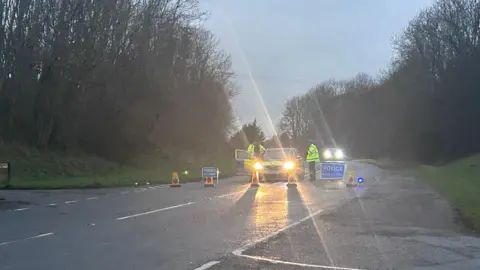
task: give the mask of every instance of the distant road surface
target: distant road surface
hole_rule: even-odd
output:
[[[163,186],[89,190],[43,191],[0,191],[0,234],[0,270],[21,269],[65,269],[74,270],[97,269],[109,270],[136,269],[397,269],[480,269],[480,241],[454,222],[454,218],[447,203],[422,182],[411,175],[395,175],[370,165],[351,162],[348,167],[367,180],[363,186],[352,188],[325,185],[320,181],[299,183],[298,189],[289,189],[282,183],[262,183],[260,188],[249,188],[248,179],[242,176],[221,180],[215,188],[205,188],[199,183],[188,183],[179,188]]]

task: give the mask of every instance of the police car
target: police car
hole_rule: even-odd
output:
[[[261,160],[257,160],[253,165],[255,171],[256,171],[261,175],[260,179],[264,181],[270,181],[279,180],[288,181],[289,175],[299,180],[303,179],[304,173],[303,159],[295,148],[269,148],[265,150],[265,151]]]
[[[330,147],[326,147],[328,148],[323,148],[321,154],[320,158],[322,161],[329,162],[344,162],[345,160],[345,155],[342,149],[338,148]]]

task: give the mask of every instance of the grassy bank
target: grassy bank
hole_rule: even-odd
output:
[[[167,164],[163,162],[154,162],[150,165],[143,168],[121,165],[95,156],[87,155],[68,156],[63,154],[51,151],[46,151],[20,146],[15,146],[3,144],[0,148],[0,162],[10,161],[12,174],[10,188],[29,189],[87,188],[129,186],[137,184],[165,184],[171,182],[171,175],[174,170],[182,171],[187,170],[188,174],[179,173],[181,182],[196,181],[200,179],[202,165],[210,166],[214,164],[195,164],[187,166],[180,164]],[[216,163],[223,175],[228,175],[234,172],[234,163],[232,159],[226,159]],[[5,175],[0,172],[0,189],[6,186]]]
[[[458,209],[462,218],[467,226],[480,233],[480,155],[476,155],[471,157],[454,162],[447,165],[438,167],[430,166],[421,166],[420,171],[422,177],[441,192],[452,203],[454,207]]]

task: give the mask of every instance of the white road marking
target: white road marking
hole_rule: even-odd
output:
[[[195,270],[205,270],[211,267],[212,266],[217,264],[221,262],[219,261],[212,261],[210,262],[209,262],[199,267],[194,269]]]
[[[137,214],[121,217],[117,218],[117,220],[123,220],[132,218],[145,215],[151,214],[159,212],[176,208],[187,206],[196,203],[194,202],[190,202],[188,203],[182,204],[168,207],[154,210]]]
[[[76,200],[72,200],[70,201],[65,201],[65,205],[66,204],[76,203],[78,201]]]
[[[58,204],[54,203],[52,203],[47,206],[56,206]]]
[[[44,233],[46,234],[42,234],[35,236],[22,239],[9,241],[0,243],[0,247],[3,246],[10,244],[19,242],[29,240],[45,237],[53,235],[53,233]]]
[[[244,190],[230,193],[221,195],[215,196],[217,198],[221,198],[230,196],[238,194],[243,193],[250,191],[250,189],[246,189],[248,190]]]
[[[12,210],[14,211],[24,211],[30,209],[28,208],[19,208],[17,209]]]
[[[232,252],[235,255],[240,256],[244,256],[242,253],[247,249],[253,246],[266,241],[271,238],[277,235],[286,230],[298,225],[303,222],[319,214],[324,210],[322,209],[321,209],[287,226],[273,233],[255,241],[249,243],[240,248],[237,249]]]
[[[321,213],[324,210],[319,210],[287,226],[267,236],[247,244],[242,247],[237,249],[232,252],[234,255],[255,260],[265,261],[276,264],[283,264],[297,266],[306,267],[327,269],[348,270],[362,270],[362,269],[343,267],[329,266],[309,264],[293,262],[278,260],[257,256],[245,255],[241,254],[246,250],[260,243],[264,242],[286,230],[298,225],[303,222]],[[376,184],[380,179],[375,176],[375,181],[371,184]]]
[[[123,191],[125,192],[121,192],[120,195],[124,195],[128,194],[128,191]]]
[[[301,263],[286,261],[271,259],[263,257],[246,255],[240,255],[243,257],[255,260],[266,261],[275,264],[283,264],[297,266],[305,267],[318,268],[326,269],[347,270],[363,270],[361,269],[353,268],[341,267],[331,266],[317,265],[311,264]]]
[[[97,197],[88,197],[90,198],[86,198],[86,200],[94,200],[99,198]]]
[[[284,231],[298,225],[306,220],[310,219],[319,214],[323,211],[323,208],[283,228],[271,234],[256,241],[251,242],[238,249],[237,249],[232,252],[234,255],[251,259],[265,261],[272,263],[279,264],[293,265],[296,266],[318,268],[328,269],[347,270],[363,270],[361,269],[351,268],[330,266],[318,265],[301,263],[285,261],[278,260],[257,256],[245,255],[241,254],[246,250],[260,243],[264,242],[273,237],[274,237]]]

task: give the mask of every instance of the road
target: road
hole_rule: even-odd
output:
[[[362,187],[326,186],[320,182],[300,182],[297,189],[288,189],[284,183],[264,183],[258,188],[250,188],[244,176],[221,180],[215,188],[205,188],[199,183],[188,183],[179,188],[161,186],[109,189],[57,191],[0,191],[0,232],[0,270],[13,269],[222,269],[467,269],[480,269],[480,240],[454,222],[455,218],[446,202],[421,181],[410,175],[399,175],[378,169],[374,166],[352,162],[348,167],[366,179]]]

